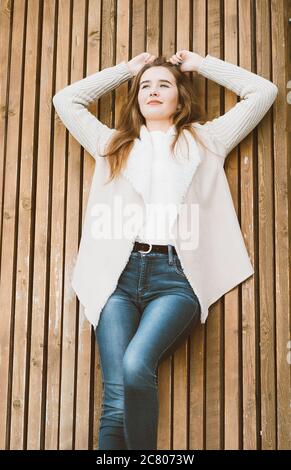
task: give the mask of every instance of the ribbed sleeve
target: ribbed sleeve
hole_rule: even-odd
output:
[[[67,86],[56,93],[53,97],[53,104],[60,118],[65,126],[78,142],[95,158],[99,153],[103,151],[103,145],[108,139],[114,130],[99,121],[86,107],[91,103],[97,100],[103,95],[116,88],[121,84],[133,76],[126,62],[101,70]]]
[[[275,100],[278,93],[278,87],[270,81],[241,67],[227,62],[212,56],[208,54],[202,61],[197,71],[200,74],[227,88],[235,93],[243,99],[224,114],[206,123],[202,126],[209,131],[213,138],[218,140],[225,147],[225,156],[242,140],[251,132],[262,119],[269,109]]]

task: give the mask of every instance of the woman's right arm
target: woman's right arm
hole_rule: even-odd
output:
[[[59,91],[54,95],[52,100],[56,111],[64,125],[78,142],[95,158],[103,151],[103,146],[115,130],[110,128],[98,120],[87,108],[89,104],[98,100],[101,96],[114,89],[124,82],[133,77],[133,74],[129,67],[127,62],[124,61],[119,64],[111,67],[106,68],[69,85]]]

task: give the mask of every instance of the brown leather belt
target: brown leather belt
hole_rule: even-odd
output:
[[[148,243],[141,243],[136,241],[134,244],[133,250],[131,251],[137,251],[147,253],[152,252],[156,252],[168,254],[168,245],[156,245]],[[172,244],[172,253],[177,256],[177,253],[175,248]]]

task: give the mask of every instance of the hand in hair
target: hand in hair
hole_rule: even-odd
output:
[[[203,57],[195,52],[191,52],[187,50],[182,50],[178,51],[173,55],[171,57],[168,61],[175,65],[180,66],[180,70],[183,72],[190,72],[197,71],[203,59]]]
[[[156,57],[156,56],[149,54],[151,53],[144,52],[136,56],[128,62],[127,63],[128,66],[131,72],[134,76],[138,74],[138,73],[142,68],[142,67],[148,63],[152,62]]]

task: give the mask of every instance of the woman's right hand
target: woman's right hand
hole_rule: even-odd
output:
[[[127,64],[133,76],[136,76],[141,69],[142,69],[144,65],[153,61],[156,57],[156,56],[149,54],[151,53],[144,52],[140,54],[134,57],[134,58],[127,62]]]

